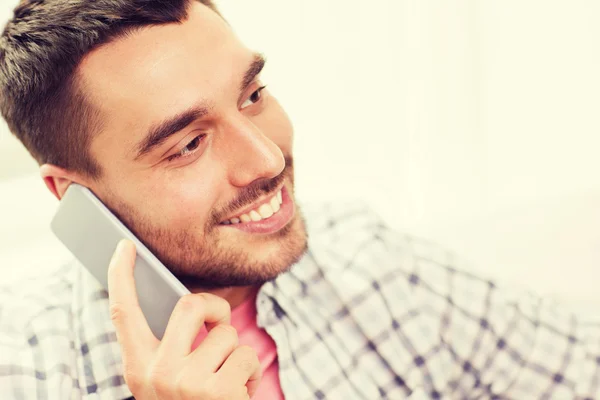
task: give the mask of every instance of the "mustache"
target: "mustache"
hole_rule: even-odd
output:
[[[218,224],[227,216],[244,207],[251,204],[264,195],[272,193],[285,180],[286,176],[291,176],[291,172],[293,168],[293,158],[290,156],[284,156],[285,166],[281,173],[276,177],[269,179],[258,179],[242,189],[238,197],[212,216],[213,225]]]

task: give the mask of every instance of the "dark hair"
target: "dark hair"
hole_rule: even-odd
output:
[[[8,22],[0,39],[0,111],[14,135],[22,142],[39,164],[50,163],[97,178],[101,172],[99,165],[89,154],[90,136],[101,129],[101,121],[97,112],[90,104],[76,74],[76,69],[84,56],[93,49],[142,27],[156,24],[179,23],[186,19],[189,0],[22,0],[15,10],[13,19]],[[193,0],[200,2],[217,11],[211,0]]]

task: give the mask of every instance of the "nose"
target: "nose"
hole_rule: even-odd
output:
[[[223,133],[223,139],[226,144],[226,158],[228,165],[228,175],[231,184],[237,187],[245,187],[257,180],[274,178],[282,172],[285,166],[285,162],[283,153],[278,145],[254,124],[249,119],[241,116],[228,125]]]

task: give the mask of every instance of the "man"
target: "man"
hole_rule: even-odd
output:
[[[305,210],[304,218],[295,202],[291,124],[280,105],[259,77],[265,58],[244,47],[209,0],[22,0],[0,39],[0,108],[11,129],[41,165],[41,174],[50,191],[60,199],[72,182],[89,187],[138,236],[193,293],[178,301],[162,341],[153,336],[137,303],[133,275],[135,249],[131,242],[120,242],[109,268],[109,296],[78,263],[68,266],[53,280],[3,292],[1,301],[0,392],[10,398],[249,399],[256,399],[495,398],[592,398],[600,393],[600,329],[534,298],[518,299],[487,281],[458,270],[453,256],[422,241],[392,233],[380,220],[360,206],[334,206]]]

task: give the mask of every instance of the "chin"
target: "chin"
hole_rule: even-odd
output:
[[[299,212],[290,223],[279,231],[261,238],[261,240],[254,241],[245,245],[245,251],[253,260],[258,265],[270,266],[274,270],[278,270],[284,272],[301,259],[307,249],[307,236],[304,221]]]
[[[257,285],[274,279],[281,274],[287,271],[302,258],[307,249],[307,237],[304,221],[299,212],[290,223],[277,232],[267,235],[249,235],[244,233],[240,236],[236,234],[220,238],[218,245],[212,256],[206,255],[214,263],[196,262],[197,269],[190,266],[172,269],[176,276],[187,286],[210,288],[218,288],[234,286],[240,286]]]

